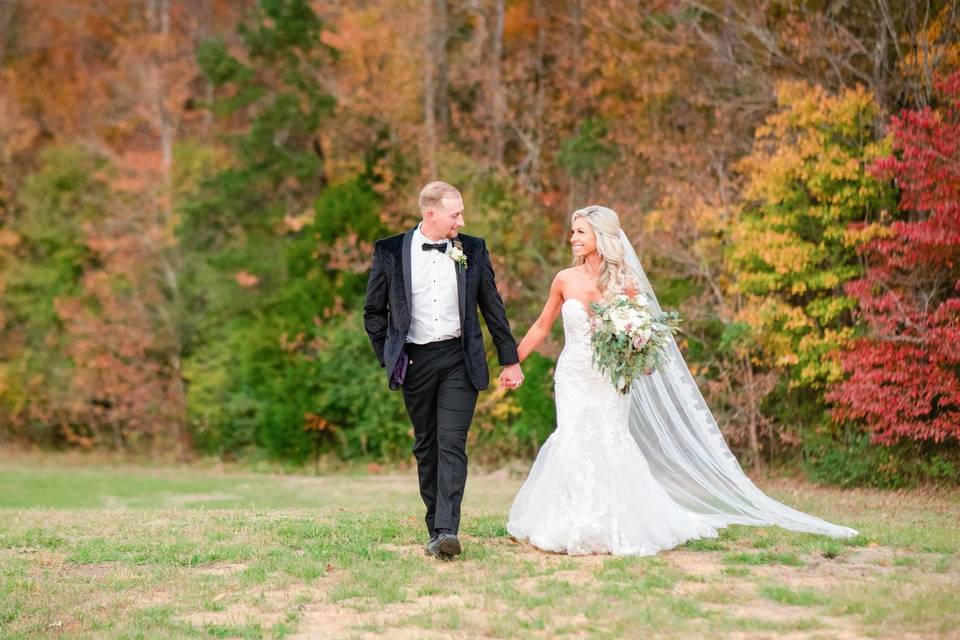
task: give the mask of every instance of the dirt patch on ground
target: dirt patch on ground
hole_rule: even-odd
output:
[[[130,572],[123,567],[111,562],[96,562],[98,563],[80,564],[62,564],[59,568],[60,575],[82,577],[100,578],[108,576],[116,576],[120,574],[129,574]]]
[[[201,566],[195,569],[195,572],[200,574],[217,576],[234,574],[246,569],[249,565],[242,563],[234,563],[225,562],[221,563],[214,563]]]
[[[689,575],[701,577],[707,577],[715,575],[721,572],[724,566],[720,560],[718,555],[701,552],[681,551],[668,551],[661,556],[670,564]]]
[[[375,611],[359,611],[346,606],[325,602],[315,602],[305,607],[297,633],[289,637],[293,640],[305,640],[352,637],[360,630],[359,637],[420,638],[435,638],[468,637],[466,633],[459,634],[452,630],[433,631],[414,625],[396,628],[397,623],[433,612],[453,609],[458,611],[462,622],[471,625],[481,623],[486,612],[470,607],[460,594],[423,596],[408,602],[387,604]]]
[[[197,627],[202,628],[207,625],[241,625],[251,622],[259,624],[262,628],[267,629],[286,618],[291,609],[295,608],[297,599],[307,593],[309,597],[314,597],[313,593],[300,588],[292,589],[281,589],[259,590],[238,600],[224,604],[232,595],[228,593],[219,594],[212,599],[210,604],[217,610],[195,612],[184,616],[183,620]]]

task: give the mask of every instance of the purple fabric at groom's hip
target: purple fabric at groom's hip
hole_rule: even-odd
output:
[[[405,379],[406,374],[409,361],[408,355],[405,349],[401,348],[400,354],[399,354],[395,365],[391,373],[390,381],[398,386],[402,385]]]

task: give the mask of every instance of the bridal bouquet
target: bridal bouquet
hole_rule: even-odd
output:
[[[631,384],[641,373],[649,375],[662,364],[666,356],[665,349],[671,336],[679,331],[680,317],[676,311],[658,313],[651,307],[645,294],[641,293],[632,298],[621,294],[608,304],[592,303],[591,310],[595,313],[591,318],[593,360],[597,368],[608,373],[613,383],[620,393],[625,394],[630,388]]]

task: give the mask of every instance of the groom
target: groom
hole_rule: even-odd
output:
[[[423,221],[408,232],[376,241],[364,308],[364,324],[376,356],[386,371],[390,389],[401,388],[407,411],[414,429],[413,450],[418,466],[420,492],[427,509],[425,520],[430,537],[425,552],[436,558],[449,559],[461,552],[459,537],[460,509],[467,473],[466,442],[479,391],[488,388],[489,376],[477,308],[482,312],[497,350],[503,384],[514,388],[522,382],[516,343],[512,336],[484,239],[457,233],[464,225],[462,197],[456,188],[438,180],[425,185],[418,198]]]

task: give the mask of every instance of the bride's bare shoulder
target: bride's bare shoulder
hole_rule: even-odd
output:
[[[566,291],[568,285],[577,277],[577,272],[575,267],[571,267],[559,271],[555,276],[552,286],[559,287],[561,291]]]
[[[556,274],[555,279],[566,282],[573,278],[577,276],[579,272],[577,267],[570,267],[560,271]]]

